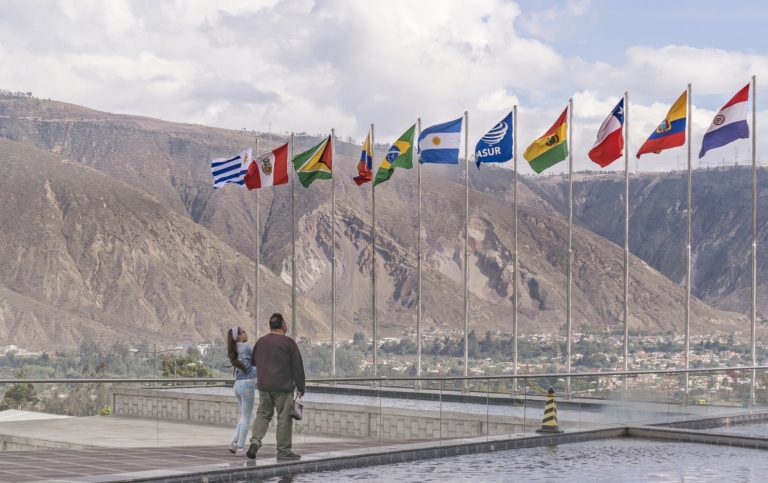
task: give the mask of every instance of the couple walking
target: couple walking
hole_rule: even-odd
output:
[[[292,452],[292,427],[291,410],[293,402],[293,391],[299,398],[305,393],[305,376],[301,354],[294,340],[286,336],[287,325],[281,314],[275,313],[269,319],[270,332],[258,339],[252,349],[247,343],[248,339],[247,333],[239,327],[233,327],[228,333],[228,356],[232,364],[236,369],[235,394],[241,410],[241,415],[229,450],[239,456],[244,455],[251,459],[255,458],[275,411],[277,411],[277,427],[276,432],[278,460],[298,460],[302,457]],[[254,423],[249,448],[245,452],[245,442],[253,411],[255,387],[259,389],[259,405]],[[256,379],[256,369],[258,369],[258,379]]]

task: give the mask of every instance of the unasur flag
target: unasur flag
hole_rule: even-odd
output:
[[[652,153],[658,154],[663,150],[676,147],[681,146],[685,143],[687,114],[687,89],[671,107],[667,115],[637,152],[636,157],[640,158],[641,154]]]
[[[418,145],[420,156],[419,163],[425,163],[450,164],[458,164],[459,148],[461,135],[462,117],[455,120],[432,126],[426,129],[420,134]]]
[[[506,117],[492,128],[489,132],[485,134],[477,144],[475,150],[476,164],[479,170],[481,163],[501,163],[506,162],[512,159],[513,154],[512,150],[513,146],[512,129],[512,111]]]
[[[608,117],[604,121],[599,129],[596,141],[588,155],[591,160],[604,168],[623,155],[623,151],[624,141],[623,137],[624,111],[624,99],[622,98]]]
[[[353,181],[359,186],[372,180],[372,152],[370,140],[370,133],[369,133],[363,145],[360,159],[358,165],[358,176],[353,178]]]
[[[248,167],[244,180],[246,187],[250,190],[285,184],[289,182],[288,170],[287,166],[288,162],[288,145],[287,143],[271,151],[263,154],[254,159]]]
[[[229,183],[244,186],[244,177],[247,172],[248,164],[252,158],[252,147],[233,157],[229,158],[218,158],[212,160],[211,169],[214,180],[213,188],[219,188]]]
[[[742,139],[749,138],[749,128],[747,122],[747,113],[749,94],[749,83],[744,88],[739,91],[729,102],[725,104],[714,118],[712,123],[704,136],[700,153],[698,158],[702,158],[708,150],[726,145],[738,139]]]

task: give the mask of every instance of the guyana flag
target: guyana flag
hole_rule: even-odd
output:
[[[411,169],[413,166],[413,152],[414,134],[416,125],[414,124],[411,128],[404,133],[390,148],[384,158],[381,162],[376,174],[374,185],[375,186],[390,179],[394,172],[395,168]]]
[[[306,151],[299,154],[293,157],[292,162],[300,182],[304,187],[308,187],[316,179],[332,179],[332,141],[330,135],[319,144]]]
[[[567,137],[567,118],[568,108],[566,108],[558,119],[548,131],[541,137],[533,142],[525,151],[523,156],[529,163],[532,169],[537,173],[541,173],[546,169],[562,161],[568,156]]]

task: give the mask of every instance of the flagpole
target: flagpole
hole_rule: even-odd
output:
[[[513,105],[513,150],[514,178],[513,183],[514,205],[514,225],[514,243],[513,247],[514,251],[514,268],[513,291],[513,373],[518,375],[518,279],[519,275],[518,256],[518,198],[517,185],[518,175],[517,152],[517,105]],[[517,379],[513,379],[513,392],[517,392],[518,388]]]
[[[256,211],[255,215],[256,227],[256,242],[255,265],[256,276],[255,281],[255,336],[258,341],[260,334],[259,324],[260,286],[260,275],[259,271],[260,253],[260,189],[256,189]],[[257,137],[256,142],[256,155],[258,158],[259,144],[259,140]]]
[[[332,337],[331,354],[331,377],[336,377],[336,248],[335,237],[336,233],[335,184],[335,177],[334,173],[335,161],[335,149],[336,145],[335,136],[335,129],[331,129],[331,162],[332,166],[331,170],[332,190],[332,215],[331,220],[332,230],[331,234],[332,252],[332,264],[331,268],[332,280],[331,300],[332,316],[331,339]]]
[[[573,167],[573,159],[572,154],[573,150],[572,127],[572,112],[573,98],[569,99],[568,116],[568,140],[571,145],[568,150],[569,168],[569,178],[568,195],[569,199],[568,210],[568,253],[567,276],[566,343],[566,373],[571,374],[572,333],[572,316],[571,312],[572,282],[572,261],[573,257],[572,250],[572,226],[573,204],[573,185],[572,181]],[[571,389],[571,380],[568,376],[566,379],[566,393],[570,395]]]
[[[757,189],[756,160],[756,76],[752,75],[752,128],[751,135],[752,167],[752,239],[751,262],[751,324],[751,362],[752,366],[757,366],[756,349],[756,295],[757,285],[756,281],[757,273],[756,250],[756,237],[757,229],[756,214],[757,210],[756,193]],[[750,403],[755,404],[756,370],[752,369],[751,379]]]
[[[373,332],[372,336],[373,344],[372,360],[373,366],[373,376],[377,377],[377,331],[376,282],[376,233],[375,210],[375,185],[376,181],[374,176],[372,191],[372,326]],[[375,151],[374,130],[374,125],[372,122],[371,127],[371,146],[372,160]]]
[[[416,377],[421,377],[422,341],[421,331],[422,327],[422,224],[421,220],[422,208],[422,190],[421,167],[421,162],[417,160],[418,210],[418,240],[417,251],[418,281],[417,324],[417,348]],[[417,118],[417,128],[416,139],[419,139],[421,132],[421,119]],[[421,381],[416,380],[414,388],[416,391],[420,391],[422,387]]]
[[[464,112],[465,121],[465,219],[464,269],[464,376],[468,376],[468,316],[469,294],[468,286],[469,274],[469,253],[468,244],[469,234],[468,230],[469,220],[469,168],[468,145],[468,110]],[[468,382],[465,378],[462,392],[469,392]]]
[[[291,208],[292,218],[292,255],[291,259],[292,281],[292,293],[291,297],[292,319],[291,330],[295,340],[298,340],[298,332],[296,312],[296,245],[295,222],[295,179],[297,175],[294,168],[291,178]],[[294,133],[291,133],[291,160],[293,160],[295,149],[294,147],[295,137]]]
[[[624,98],[624,124],[623,128],[624,142],[625,177],[624,196],[625,205],[624,242],[624,287],[623,348],[623,370],[628,372],[628,308],[629,286],[629,166],[628,133],[629,124],[628,115],[628,92],[625,91]],[[625,390],[627,381],[625,377]]]
[[[686,126],[687,160],[688,164],[687,183],[687,231],[686,254],[686,286],[685,309],[685,340],[684,344],[685,354],[685,369],[689,369],[690,365],[690,310],[691,288],[691,182],[692,178],[691,165],[691,86],[690,82],[687,87]],[[684,396],[686,403],[689,390],[689,375],[686,371],[684,379]]]

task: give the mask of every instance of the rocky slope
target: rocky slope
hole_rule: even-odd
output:
[[[723,169],[695,170],[692,177],[692,294],[720,308],[749,314],[751,273],[751,167],[734,167]],[[643,173],[630,179],[630,251],[678,284],[684,284],[685,275],[686,205],[687,180],[685,172],[679,173]],[[574,181],[574,213],[580,223],[609,240],[623,247],[624,213],[623,197],[624,185],[623,174],[581,174]],[[768,238],[768,172],[763,168],[758,168],[757,246],[758,320],[765,319],[768,312],[768,255],[763,248]],[[567,187],[562,181],[541,180],[540,187],[551,196],[564,203]]]
[[[208,160],[234,152],[254,143],[255,134],[97,112],[69,104],[33,99],[0,99],[0,136],[14,141],[0,145],[4,170],[30,146],[54,154],[35,169],[47,172],[46,162],[67,170],[78,168],[77,175],[54,172],[24,190],[15,189],[16,203],[4,204],[4,218],[17,219],[16,204],[27,204],[25,216],[35,218],[26,235],[5,229],[3,263],[14,276],[1,284],[46,306],[37,311],[39,320],[67,310],[67,327],[94,321],[93,329],[118,337],[134,335],[136,327],[177,340],[181,335],[208,338],[221,332],[221,311],[245,324],[252,309],[252,261],[258,244],[264,273],[262,314],[277,308],[290,315],[290,185],[267,189],[260,194],[261,234],[255,227],[256,194],[231,186],[213,191]],[[510,331],[513,270],[511,171],[488,166],[479,172],[473,166],[470,176],[470,329]],[[520,184],[520,329],[530,332],[561,331],[565,321],[567,228],[557,187],[544,187],[523,178]],[[427,165],[423,168],[424,314],[427,326],[459,332],[463,326],[463,169]],[[414,328],[416,291],[417,192],[415,171],[400,170],[376,191],[378,315],[381,335],[397,335]],[[358,145],[337,144],[337,305],[340,335],[349,336],[357,330],[371,333],[371,237],[370,184],[359,188],[353,183]],[[309,188],[296,187],[300,335],[327,341],[330,315],[330,182],[318,181]],[[586,228],[585,223],[574,231],[573,327],[609,328],[620,324],[623,302],[622,249]],[[682,331],[682,288],[633,256],[630,326],[655,331]],[[731,331],[744,324],[744,317],[693,300],[694,332]],[[46,258],[38,248],[35,273],[21,271],[17,253],[34,240],[57,247]],[[31,305],[24,299],[7,298],[5,313]],[[318,137],[297,137],[297,151],[319,141]],[[7,331],[11,340],[24,343],[32,337]],[[78,180],[99,175],[110,189],[102,189],[97,182]],[[66,218],[56,212],[65,205],[70,207]],[[385,146],[376,146],[377,159],[384,153]],[[18,324],[20,315],[5,318]],[[273,146],[286,139],[275,136]],[[262,150],[268,136],[261,135]]]
[[[73,346],[88,338],[103,341],[111,339],[144,340],[164,344],[220,337],[232,325],[253,327],[254,264],[187,217],[179,215],[149,195],[96,170],[17,142],[0,139],[0,227],[0,340],[33,349]],[[289,310],[290,290],[267,270],[263,270],[264,285],[270,288],[262,293],[262,311]],[[324,312],[310,301],[304,299],[302,317],[327,327]]]

